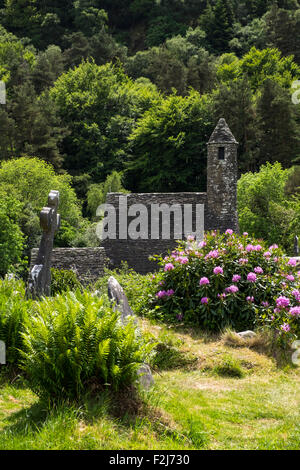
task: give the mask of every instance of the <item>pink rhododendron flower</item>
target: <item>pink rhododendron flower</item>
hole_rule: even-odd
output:
[[[169,263],[165,265],[164,270],[165,272],[170,271],[172,271],[174,269],[174,265],[171,263]]]
[[[206,297],[205,297],[201,299],[201,303],[204,304],[208,304],[208,300],[210,300]]]
[[[201,241],[198,245],[199,248],[201,249],[206,246],[207,246],[207,242],[203,241]]]
[[[239,288],[237,286],[233,285],[229,287],[224,290],[228,293],[232,293],[233,294],[238,292],[239,290]]]
[[[260,245],[256,245],[255,247],[254,245],[254,250],[257,251],[261,251],[262,250],[262,246]]]
[[[210,283],[209,279],[206,277],[204,277],[200,279],[200,286],[207,285],[211,284]]]
[[[262,268],[260,267],[256,267],[254,270],[256,274],[263,274],[264,272]]]
[[[271,251],[277,249],[278,249],[278,245],[277,244],[273,244],[273,245],[269,247],[270,252]]]
[[[247,277],[247,281],[252,282],[252,283],[256,282],[257,278],[256,274],[251,272],[250,272]]]
[[[245,231],[243,234],[244,237],[247,237],[248,235],[247,231],[246,233]]]
[[[294,276],[292,275],[287,275],[286,278],[288,281],[294,282],[295,280]]]
[[[292,293],[293,297],[294,296],[297,301],[300,301],[300,294],[299,290],[294,290]]]
[[[187,239],[189,242],[193,242],[195,239],[195,237],[190,235],[187,237]]]
[[[255,248],[252,244],[248,244],[246,247],[246,251],[249,252],[251,252],[255,250]]]
[[[175,293],[173,289],[171,289],[167,291],[166,294],[166,295],[170,297],[171,296],[175,294],[173,293]]]
[[[241,280],[241,276],[236,274],[236,275],[233,276],[232,281],[233,282],[239,282]]]
[[[248,259],[244,258],[240,258],[242,259],[239,259],[239,264],[244,265],[242,264],[247,264],[248,263]]]
[[[222,300],[224,300],[226,298],[226,294],[224,293],[220,294],[218,294],[218,298]]]
[[[233,234],[233,230],[231,229],[227,229],[225,233],[228,235],[232,235]]]
[[[271,252],[267,251],[268,252],[265,252],[263,256],[267,258],[270,258],[271,256]]]
[[[156,295],[159,299],[163,298],[167,295],[166,291],[159,291]]]
[[[268,306],[269,308],[269,302],[265,301],[262,301],[262,306],[267,308]]]
[[[207,258],[218,258],[219,256],[219,251],[217,250],[213,250],[209,252],[207,256],[209,257]]]
[[[215,275],[223,274],[223,268],[218,266],[219,267],[215,267],[213,271]]]
[[[288,261],[288,265],[295,267],[297,263],[295,259],[292,258]]]
[[[292,307],[289,312],[291,316],[295,316],[296,317],[300,316],[300,307]]]
[[[276,303],[277,307],[281,308],[285,308],[289,306],[290,304],[290,299],[286,297],[282,296],[280,296],[280,297],[276,299]]]
[[[253,303],[254,301],[254,297],[253,296],[249,296],[246,298],[247,302]]]
[[[189,260],[187,257],[180,257],[179,259],[180,263],[184,265],[184,264],[188,264]]]
[[[290,325],[286,323],[285,322],[282,326],[281,324],[281,330],[285,332],[289,332],[290,330]]]

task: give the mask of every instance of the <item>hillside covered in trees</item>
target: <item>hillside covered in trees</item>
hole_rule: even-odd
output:
[[[10,202],[3,197],[0,209],[5,213],[15,213],[15,221],[31,247],[38,232],[37,198],[29,197],[13,180],[9,167],[26,171],[35,187],[49,188],[35,176],[43,173],[50,182],[57,177],[74,207],[66,216],[56,243],[65,246],[96,244],[91,230],[96,208],[109,190],[146,191],[202,191],[206,185],[206,143],[218,119],[225,117],[239,143],[239,173],[258,172],[262,165],[279,163],[286,175],[285,188],[281,189],[281,204],[286,208],[285,198],[299,198],[300,175],[297,169],[291,169],[300,162],[300,106],[292,103],[293,83],[300,79],[300,3],[296,0],[241,0],[67,0],[63,2],[56,0],[0,0],[0,79],[6,83],[7,103],[0,106],[0,194],[9,194]],[[295,206],[286,214],[280,213],[280,220],[294,221]]]

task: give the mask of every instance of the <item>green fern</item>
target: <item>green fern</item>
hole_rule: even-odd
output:
[[[23,334],[24,347],[22,365],[28,379],[29,386],[36,394],[49,400],[66,399],[77,399],[90,391],[91,385],[110,389],[116,391],[135,383],[138,369],[143,362],[147,361],[152,349],[137,331],[134,322],[130,322],[125,326],[121,324],[119,314],[111,309],[107,299],[93,296],[90,292],[77,290],[76,292],[69,292],[49,299],[45,299],[35,305],[35,316],[26,322],[26,330]]]

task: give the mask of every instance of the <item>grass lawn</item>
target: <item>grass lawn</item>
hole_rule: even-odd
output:
[[[119,410],[107,396],[75,406],[65,404],[49,410],[17,377],[11,384],[2,381],[0,389],[0,449],[171,449],[300,449],[300,369],[290,367],[278,368],[273,359],[248,347],[229,347],[218,337],[210,338],[194,331],[176,330],[142,321],[143,328],[168,342],[170,347],[160,365],[160,369],[155,375],[155,388],[144,396],[144,405],[122,396],[123,404]]]

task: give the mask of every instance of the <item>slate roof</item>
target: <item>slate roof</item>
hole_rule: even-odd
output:
[[[224,118],[221,118],[218,123],[209,140],[208,144],[222,144],[233,143],[238,144],[229,127]]]

